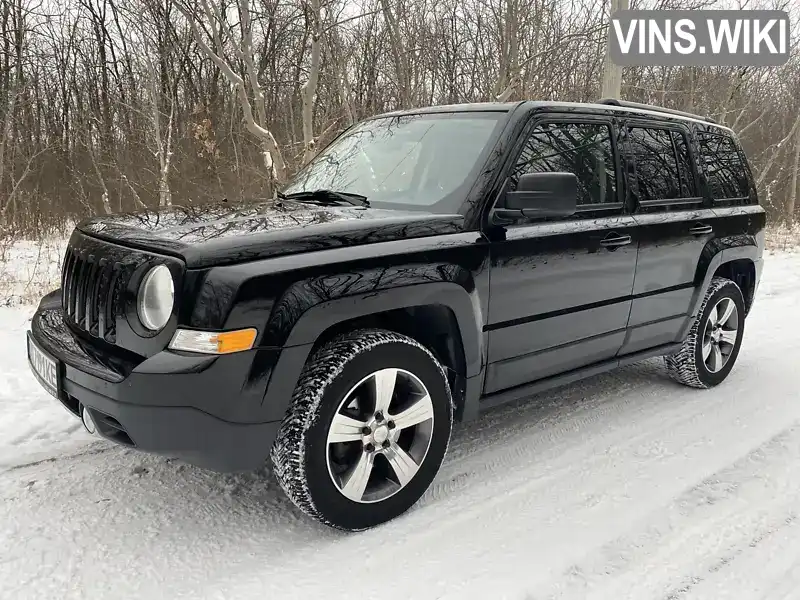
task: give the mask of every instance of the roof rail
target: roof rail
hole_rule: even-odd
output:
[[[615,98],[603,98],[598,101],[597,104],[602,104],[650,111],[659,112],[697,119],[704,120],[709,123],[716,124],[715,120],[709,117],[705,117],[695,114],[674,109],[665,108],[660,106],[620,100]]]

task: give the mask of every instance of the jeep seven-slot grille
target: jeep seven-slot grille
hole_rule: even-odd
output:
[[[70,246],[66,252],[62,270],[62,307],[67,318],[76,326],[95,336],[113,344],[116,340],[116,320],[122,292],[128,280],[127,270],[123,264]]]

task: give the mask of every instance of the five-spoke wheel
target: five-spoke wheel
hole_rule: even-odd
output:
[[[702,355],[706,366],[712,374],[719,372],[725,365],[729,359],[737,341],[739,324],[737,307],[731,298],[724,297],[712,307],[707,320],[703,336]]]
[[[434,424],[434,414],[432,400],[425,385],[413,374],[402,369],[384,368],[371,374],[359,381],[345,396],[332,420],[327,439],[328,447],[328,469],[334,483],[346,497],[356,502],[374,502],[383,500],[396,493],[413,479],[424,459],[430,445]]]
[[[272,454],[276,475],[283,488],[296,505],[310,515],[326,523],[344,529],[355,530],[373,526],[396,517],[416,502],[432,482],[446,451],[452,426],[453,408],[449,385],[443,368],[429,350],[411,338],[383,330],[363,330],[337,338],[318,351],[305,367],[293,399],[291,410],[282,424]]]
[[[714,386],[722,382],[732,369],[740,349],[744,325],[745,305],[741,291],[734,281],[714,276],[704,298],[697,316],[688,335],[681,348],[676,354],[665,357],[666,365],[671,376],[679,382],[692,387],[705,388]]]

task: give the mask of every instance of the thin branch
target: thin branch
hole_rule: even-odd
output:
[[[761,186],[764,182],[772,167],[782,147],[800,128],[800,113],[797,117],[793,126],[788,134],[776,144],[769,147],[772,149],[772,153],[757,179],[757,186]]]

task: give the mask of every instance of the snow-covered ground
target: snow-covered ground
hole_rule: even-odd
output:
[[[53,600],[63,598],[390,599],[634,599],[797,599],[800,592],[800,254],[770,254],[736,369],[722,386],[705,392],[683,388],[667,379],[661,360],[652,360],[582,382],[497,411],[457,429],[445,466],[422,501],[404,517],[377,529],[359,534],[341,534],[308,521],[285,499],[269,472],[228,476],[119,448],[91,437],[35,383],[26,366],[24,336],[31,307],[0,307],[0,598]]]

